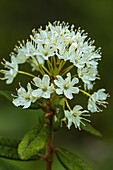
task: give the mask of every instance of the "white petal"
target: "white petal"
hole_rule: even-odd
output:
[[[42,56],[38,55],[39,56],[36,56],[39,62],[40,63],[44,64],[44,58]]]
[[[20,87],[17,91],[17,92],[19,96],[24,96],[22,95],[26,96],[26,90],[22,87]]]
[[[75,77],[76,78],[73,78],[71,83],[73,86],[79,82],[79,79]]]
[[[63,90],[61,89],[56,89],[56,93],[60,95],[61,94],[63,94]]]
[[[79,110],[83,109],[83,107],[79,105],[77,105],[73,108],[73,112],[77,113]]]
[[[29,101],[25,103],[23,109],[27,108],[31,105],[31,101]]]
[[[90,98],[89,97],[88,106],[88,110],[90,110],[92,112],[97,112],[97,107],[94,101]]]
[[[71,73],[69,73],[71,72],[67,73],[67,78],[64,80],[67,82],[71,82]]]
[[[6,84],[11,84],[12,83],[14,78],[12,77],[11,77],[6,80]]]
[[[31,91],[31,84],[29,83],[28,82],[27,87],[28,92]]]
[[[38,90],[33,90],[32,93],[33,96],[36,97],[41,97],[43,95],[43,91],[40,89],[36,89]]]
[[[104,94],[105,89],[102,89],[98,90],[97,94],[98,92],[98,99],[101,100],[106,100],[107,96],[105,92]]]
[[[16,60],[18,64],[22,64],[26,62],[27,58],[28,58],[23,51],[20,51],[17,55],[17,56]]]
[[[50,82],[50,77],[46,74],[45,74],[42,80],[42,86],[48,87]]]
[[[62,88],[63,86],[63,84],[58,80],[54,80],[55,83],[58,87]]]
[[[41,79],[39,77],[35,77],[34,79],[33,77],[33,80],[35,84],[37,87],[41,87]]]
[[[61,84],[64,84],[64,79],[59,75],[57,76],[56,76],[59,82],[60,80]]]
[[[64,90],[64,94],[67,98],[72,99],[73,97],[71,90],[67,89],[68,90]]]
[[[79,88],[77,87],[71,87],[71,89],[70,89],[72,93],[78,94],[79,92]]]

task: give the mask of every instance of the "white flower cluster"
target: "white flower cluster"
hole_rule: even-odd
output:
[[[40,98],[45,98],[45,100],[51,98],[53,94],[57,96],[62,95],[66,100],[64,100],[67,108],[71,111],[65,110],[65,116],[68,121],[68,129],[74,123],[76,127],[80,128],[81,119],[88,120],[81,117],[84,116],[87,111],[81,111],[82,107],[80,105],[76,105],[72,111],[69,105],[67,99],[73,99],[73,94],[77,94],[81,92],[89,96],[88,106],[88,110],[92,112],[101,111],[97,105],[98,104],[105,106],[106,102],[107,94],[104,93],[105,89],[101,89],[91,95],[86,91],[92,89],[94,84],[93,82],[98,78],[99,80],[97,66],[98,68],[98,62],[101,58],[100,48],[96,50],[94,44],[93,46],[94,41],[89,41],[91,40],[87,38],[87,34],[83,32],[85,31],[80,29],[76,30],[73,24],[71,27],[63,22],[61,24],[59,21],[52,24],[50,22],[43,31],[42,26],[38,31],[33,30],[33,35],[30,35],[30,41],[22,41],[22,43],[19,42],[20,45],[15,48],[13,53],[11,53],[11,62],[4,60],[5,63],[1,63],[8,69],[6,70],[1,70],[2,73],[4,73],[4,77],[0,79],[6,80],[7,85],[8,84],[12,83],[13,79],[16,77],[17,73],[28,75],[33,77],[33,81],[32,83],[37,89],[32,89],[29,82],[27,86],[28,92],[22,87],[17,91],[18,95],[16,99],[13,101],[14,105],[19,106],[23,106],[23,108],[27,108],[33,103]],[[33,71],[38,71],[42,76],[42,78],[33,74],[24,72],[19,70],[19,65],[28,62],[31,66]],[[83,83],[85,91],[80,88],[80,86],[75,87],[75,84],[78,84],[79,82]],[[71,69],[73,74],[70,73]]]

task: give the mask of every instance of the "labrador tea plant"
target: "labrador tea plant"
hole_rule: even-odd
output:
[[[4,96],[12,102],[17,107],[21,107],[24,109],[37,109],[37,114],[39,114],[41,108],[45,114],[41,114],[40,119],[40,123],[34,128],[29,131],[20,141],[8,138],[0,137],[0,156],[3,157],[16,160],[25,161],[43,159],[46,163],[46,170],[52,170],[53,154],[55,154],[65,169],[76,170],[92,169],[83,161],[77,156],[63,148],[53,147],[53,132],[60,129],[65,124],[68,129],[73,125],[80,130],[82,129],[97,136],[101,136],[100,132],[94,129],[90,124],[89,116],[94,112],[101,112],[101,106],[106,107],[107,102],[105,101],[108,96],[105,92],[104,88],[100,89],[96,92],[90,93],[93,89],[94,83],[97,79],[100,79],[98,73],[98,61],[101,60],[101,55],[100,48],[96,49],[94,42],[90,40],[85,32],[79,28],[76,31],[74,25],[70,26],[66,23],[57,21],[59,22],[49,23],[43,31],[42,26],[37,30],[33,30],[29,40],[20,42],[19,45],[14,48],[14,52],[10,53],[11,60],[10,62],[3,59],[2,65],[3,65],[5,69],[0,69],[4,76],[0,80],[6,80],[6,84],[11,84],[16,76],[19,74],[23,74],[31,77],[31,81],[27,85],[27,89],[23,87],[20,83],[16,93],[7,91],[0,91],[0,94]],[[84,109],[79,102],[79,105],[75,100],[74,107],[71,106],[70,101],[77,97],[80,93],[86,96],[88,101],[87,107]],[[31,66],[31,70],[24,71],[20,70],[19,66],[24,64],[27,63]]]

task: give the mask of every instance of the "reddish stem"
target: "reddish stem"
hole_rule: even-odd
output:
[[[46,170],[52,170],[53,154],[53,152],[54,152],[52,144],[53,140],[53,116],[52,116],[49,118],[50,122],[49,124],[52,130],[51,129],[51,134],[47,144],[46,157]]]

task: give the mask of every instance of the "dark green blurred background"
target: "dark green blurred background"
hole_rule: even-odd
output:
[[[55,133],[54,140],[54,144],[57,146],[61,146],[66,148],[77,154],[84,160],[92,167],[96,170],[113,170],[113,122],[112,105],[113,69],[113,0],[97,0],[93,1],[89,0],[56,0],[34,0],[30,1],[24,0],[10,0],[12,1],[4,0],[0,0],[0,62],[4,56],[8,61],[10,51],[13,51],[14,45],[16,45],[18,40],[27,39],[33,28],[38,28],[40,25],[45,26],[48,21],[54,22],[52,21],[58,20],[68,22],[71,24],[75,24],[76,28],[80,27],[88,32],[90,37],[95,40],[95,44],[97,47],[101,46],[102,48],[103,58],[99,65],[99,71],[101,75],[101,81],[97,81],[97,85],[95,89],[101,88],[105,87],[111,96],[108,100],[109,104],[107,109],[104,109],[104,113],[93,114],[91,118],[92,120],[92,125],[102,132],[103,136],[101,139],[88,134],[82,131],[77,130],[72,127],[70,131],[63,127],[60,131]],[[20,109],[16,108],[11,104],[7,102],[4,98],[0,96],[0,135],[6,136],[10,136],[14,138],[22,138],[24,134],[29,129],[33,127],[37,124],[38,120],[38,115],[37,111],[25,110]],[[12,168],[8,168],[7,163],[14,164],[16,167],[17,165],[23,170],[31,170],[33,169],[44,170],[44,164],[40,161],[26,163],[22,163],[14,161],[6,161],[6,168],[2,164],[3,159],[0,159],[0,170],[11,170]],[[0,90],[6,89],[13,90],[18,86],[18,81],[20,81],[22,85],[27,84],[24,80],[24,76],[19,77],[10,85],[6,85],[4,81],[0,81]],[[59,162],[54,158],[53,170],[63,170],[63,169]],[[82,103],[81,99],[78,104]]]

